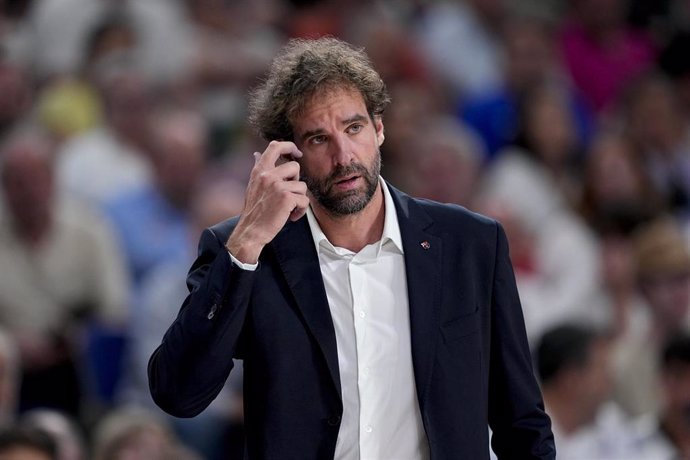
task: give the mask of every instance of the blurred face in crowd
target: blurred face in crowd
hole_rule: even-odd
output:
[[[407,147],[413,154],[410,161],[409,174],[409,192],[413,195],[438,201],[458,204],[469,206],[474,196],[483,156],[478,143],[462,125],[454,121],[439,117],[430,119],[418,127],[426,136],[417,136],[407,143]]]
[[[612,387],[612,381],[610,365],[610,350],[608,342],[602,339],[594,339],[589,346],[587,358],[583,364],[571,366],[561,370],[552,388],[556,389],[561,400],[574,408],[580,415],[581,423],[588,423],[592,421],[600,407],[609,397]]]
[[[635,262],[634,253],[629,239],[619,235],[606,235],[601,242],[601,265],[602,275],[605,286],[615,292],[626,292],[633,289],[635,285]]]
[[[306,105],[302,114],[292,121],[296,145],[304,153],[300,161],[302,179],[306,182],[314,204],[320,207],[332,216],[343,216],[356,213],[365,208],[377,190],[381,163],[379,148],[383,141],[383,125],[380,118],[373,119],[369,116],[363,98],[359,92],[349,88],[338,87],[318,91]]]
[[[684,139],[685,133],[684,122],[679,102],[673,92],[672,86],[664,80],[653,77],[637,86],[628,109],[628,133],[643,151],[663,154],[674,150],[678,141]]]
[[[647,300],[654,316],[656,320],[668,330],[673,331],[685,324],[690,306],[690,272],[684,271],[674,271],[672,272],[655,274],[646,276],[641,282],[641,286],[642,292]]]
[[[610,394],[612,387],[612,382],[610,356],[610,346],[607,340],[599,339],[593,342],[590,349],[590,354],[588,364],[580,371],[580,394],[582,403],[590,407],[594,412],[606,401]]]
[[[157,182],[164,196],[174,205],[182,209],[186,208],[194,192],[204,167],[205,155],[205,132],[203,122],[193,114],[179,113],[158,120],[154,130],[155,143],[153,156]]]
[[[150,116],[151,102],[148,88],[142,77],[134,74],[127,74],[113,77],[104,85],[104,96],[109,124],[120,139],[139,147],[146,145],[150,134]]]
[[[534,21],[515,21],[507,25],[504,38],[506,53],[506,69],[508,82],[515,91],[523,91],[529,87],[545,80],[554,68],[554,61],[553,37],[547,30],[545,26]]]
[[[598,205],[615,204],[626,204],[633,203],[643,198],[643,188],[638,165],[628,144],[621,139],[614,136],[599,138],[594,144],[588,156],[587,176],[594,200]]]
[[[32,229],[49,225],[54,192],[54,178],[52,162],[47,147],[31,141],[22,141],[10,147],[4,152],[2,176],[6,203],[21,233],[22,228],[27,227]]]
[[[413,173],[416,184],[414,195],[438,201],[459,204],[467,206],[472,198],[479,169],[479,161],[470,156],[456,150],[462,146],[455,147],[448,145],[436,145],[432,143],[422,153],[419,149],[415,152],[421,155],[415,157],[415,164]]]
[[[529,100],[525,115],[525,135],[534,153],[547,165],[557,166],[566,162],[574,150],[576,140],[574,124],[563,95],[556,91],[548,88],[543,88],[536,91]]]

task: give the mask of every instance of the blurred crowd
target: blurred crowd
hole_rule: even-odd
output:
[[[383,177],[408,194],[458,204],[498,219],[506,228],[535,364],[562,459],[690,459],[690,0],[351,0],[3,0],[0,11],[0,454],[32,451],[36,459],[242,459],[242,366],[210,408],[194,420],[172,420],[154,406],[148,393],[145,365],[186,295],[185,279],[202,229],[242,211],[244,186],[256,152],[266,145],[246,124],[247,96],[288,38],[334,35],[366,50],[387,84],[393,102],[384,116]]]

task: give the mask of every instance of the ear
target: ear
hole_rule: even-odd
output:
[[[379,147],[382,145],[385,139],[384,131],[384,127],[381,116],[375,116],[373,121],[376,133],[376,135]]]

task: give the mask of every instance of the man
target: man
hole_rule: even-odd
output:
[[[637,455],[631,458],[663,460],[674,460],[690,458],[690,331],[686,330],[675,334],[663,344],[663,348],[659,353],[659,367],[660,387],[663,401],[658,415],[640,417],[636,422],[638,431],[637,448]]]
[[[545,403],[553,422],[553,431],[558,447],[558,460],[603,459],[629,459],[634,452],[633,433],[622,410],[610,400],[612,378],[610,364],[610,338],[592,327],[575,323],[564,323],[550,329],[542,335],[536,348],[535,357]]]
[[[492,445],[499,458],[555,458],[551,427],[534,377],[504,232],[497,223],[458,207],[412,199],[379,179],[380,147],[384,139],[382,115],[388,100],[384,84],[364,54],[335,39],[291,42],[275,60],[268,78],[252,99],[252,118],[266,139],[273,139],[263,153],[256,153],[241,215],[205,230],[187,282],[191,292],[149,364],[150,386],[155,402],[176,416],[195,416],[218,394],[232,367],[232,356],[244,360],[245,423],[248,458],[345,459],[486,459],[489,455],[487,424],[493,429]]]
[[[55,187],[54,143],[35,128],[14,132],[0,145],[1,170],[0,175],[0,189],[3,194],[4,209],[0,216],[0,322],[17,342],[21,366],[19,411],[40,407],[51,407],[77,416],[86,394],[81,391],[88,388],[79,369],[94,370],[84,358],[87,352],[91,352],[78,337],[95,329],[114,333],[121,330],[126,321],[126,277],[115,239],[105,221],[89,209],[60,195]]]
[[[682,229],[672,217],[662,216],[638,228],[632,239],[636,269],[637,286],[644,309],[633,312],[626,332],[618,339],[614,353],[615,384],[613,397],[630,416],[658,415],[662,405],[659,358],[665,342],[680,332],[690,329],[690,249]]]

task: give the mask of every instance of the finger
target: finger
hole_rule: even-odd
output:
[[[291,221],[296,221],[303,217],[306,213],[309,206],[309,200],[305,195],[297,201],[297,205],[291,212],[289,217]]]
[[[302,153],[293,142],[285,141],[271,141],[268,146],[261,155],[261,156],[257,164],[264,168],[268,169],[274,167],[275,167],[277,160],[282,156],[290,156],[293,158],[302,158]]]
[[[288,181],[298,181],[300,173],[300,164],[293,160],[279,165],[274,168],[273,174],[282,179]]]
[[[281,184],[282,189],[290,192],[306,196],[307,192],[307,184],[303,181],[286,181]]]

